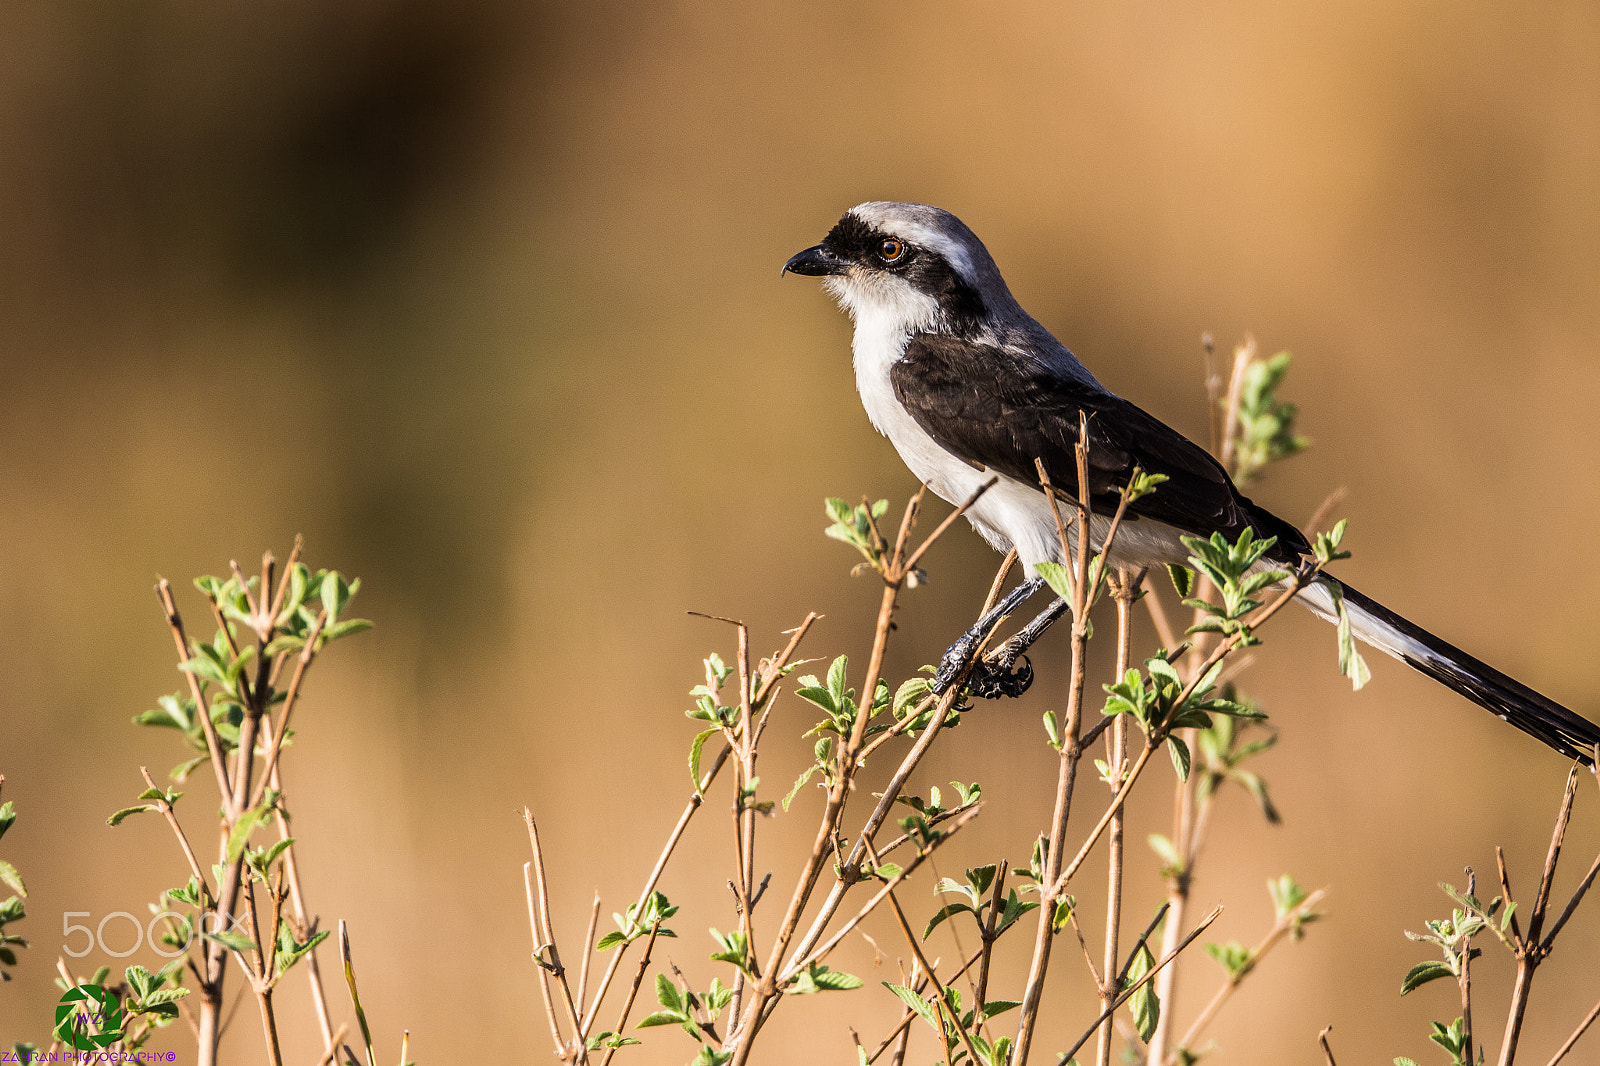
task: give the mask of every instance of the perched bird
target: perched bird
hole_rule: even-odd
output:
[[[999,551],[1017,550],[1028,577],[945,653],[935,687],[948,690],[995,626],[1046,584],[1034,568],[1041,562],[1065,562],[1051,508],[1035,468],[1040,459],[1058,493],[1075,501],[1079,495],[1075,454],[1082,414],[1088,427],[1092,546],[1099,550],[1124,487],[1135,469],[1167,477],[1154,492],[1132,503],[1112,544],[1111,565],[1135,569],[1164,564],[1187,565],[1191,552],[1180,539],[1220,533],[1232,542],[1247,529],[1277,540],[1260,565],[1294,570],[1312,549],[1299,529],[1245,497],[1209,452],[1100,384],[1074,355],[1017,304],[985,246],[958,218],[939,208],[912,203],[869,202],[850,209],[820,243],[791,257],[783,272],[818,277],[855,321],[853,348],[857,388],[873,426],[890,440],[913,474],[947,502],[960,503],[991,477],[999,481],[966,512],[973,526]],[[1297,597],[1317,614],[1334,621],[1340,592],[1355,637],[1436,679],[1568,757],[1591,761],[1600,733],[1594,724],[1441,639],[1325,573]],[[1066,607],[1059,598],[988,660],[975,664],[967,684],[980,696],[1021,695],[1033,676],[1021,654]]]

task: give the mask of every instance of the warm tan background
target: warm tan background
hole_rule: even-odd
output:
[[[702,653],[732,640],[687,608],[746,617],[767,648],[809,608],[828,611],[811,650],[858,652],[876,596],[844,548],[820,537],[823,494],[906,496],[914,485],[855,403],[844,320],[809,281],[778,278],[778,266],[861,199],[916,198],[953,208],[985,238],[1021,299],[1111,386],[1194,434],[1205,429],[1198,335],[1296,351],[1291,389],[1316,448],[1275,472],[1257,495],[1295,519],[1347,484],[1355,582],[1592,717],[1600,711],[1594,671],[1600,318],[1600,11],[1580,0],[1516,7],[1409,2],[755,3],[369,3],[6,5],[0,12],[0,544],[0,771],[22,817],[2,846],[33,888],[20,978],[0,992],[0,1037],[41,1037],[48,1028],[61,912],[137,910],[182,870],[159,822],[103,823],[138,791],[137,766],[177,762],[171,739],[127,724],[179,681],[150,588],[308,537],[311,560],[362,576],[361,612],[379,623],[316,668],[287,772],[313,906],[351,921],[368,1004],[388,1061],[406,1025],[422,1062],[546,1061],[522,918],[520,804],[541,811],[562,887],[558,926],[571,942],[597,885],[612,909],[631,896],[685,795],[686,697]],[[1564,768],[1561,759],[1387,660],[1358,697],[1335,677],[1332,635],[1299,613],[1274,631],[1250,684],[1285,730],[1265,768],[1288,820],[1273,831],[1233,795],[1195,896],[1232,905],[1217,932],[1252,942],[1269,920],[1262,880],[1286,870],[1331,892],[1332,920],[1249,982],[1215,1033],[1228,1063],[1315,1063],[1314,1033],[1332,1022],[1341,1062],[1438,1061],[1425,1022],[1458,1013],[1442,984],[1400,1001],[1399,976],[1424,953],[1400,934],[1446,909],[1434,885],[1508,846],[1517,885],[1535,879]],[[1058,634],[1026,703],[987,706],[945,744],[924,781],[980,778],[993,805],[943,871],[1024,848],[1045,815],[1053,771],[1036,723],[1062,685]],[[932,555],[933,587],[911,594],[891,668],[897,678],[942,649],[987,586],[993,556],[965,529]],[[1526,1058],[1541,1062],[1600,993],[1600,904],[1575,924],[1536,991]],[[704,926],[726,924],[727,830],[719,797],[664,887],[689,900],[671,956],[706,981]],[[764,1062],[847,1061],[844,1021],[881,1033],[886,993],[786,1006]],[[1041,1047],[1064,1046],[1091,1013],[1068,953]],[[784,788],[801,762],[799,702],[786,697],[764,776]],[[1584,784],[1563,893],[1600,843],[1596,789]],[[1505,972],[1482,965],[1480,1028],[1498,1033]],[[229,1062],[261,1061],[250,1006],[235,1021]],[[664,1030],[634,1061],[683,1062],[690,1042]],[[1134,841],[1165,823],[1164,782],[1134,815]],[[764,854],[809,834],[810,810],[775,824]],[[1154,905],[1153,862],[1139,848],[1134,916]],[[315,1057],[294,980],[292,1062]],[[1184,986],[1186,1018],[1216,977],[1199,958]],[[185,814],[196,820],[214,801],[198,778]],[[864,949],[847,960],[874,980],[888,975]]]

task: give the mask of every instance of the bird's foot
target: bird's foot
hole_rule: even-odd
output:
[[[1021,696],[1031,685],[1034,674],[1031,664],[1020,648],[1009,642],[995,653],[976,662],[967,677],[966,686],[973,696],[988,699]],[[945,652],[933,681],[933,691],[939,696],[949,690],[976,653],[985,635],[970,631]]]
[[[1016,698],[1024,694],[1031,685],[1035,674],[1030,661],[1025,654],[1015,658],[1005,655],[1002,648],[1002,653],[993,658],[981,659],[974,667],[968,678],[968,688],[973,696],[988,699],[1004,697]]]

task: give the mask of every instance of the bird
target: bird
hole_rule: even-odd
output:
[[[1024,652],[1068,606],[1059,597],[988,659],[971,662],[994,628],[1046,585],[1038,564],[1066,562],[1056,520],[1035,464],[1041,462],[1055,491],[1071,501],[1079,498],[1076,453],[1081,424],[1087,426],[1091,546],[1100,550],[1125,486],[1135,471],[1166,477],[1156,490],[1130,503],[1112,544],[1109,565],[1135,570],[1162,565],[1189,566],[1191,553],[1183,537],[1276,538],[1259,565],[1296,570],[1313,549],[1300,529],[1245,496],[1210,452],[1102,385],[1071,351],[1019,305],[983,242],[952,213],[926,204],[873,201],[850,208],[820,242],[790,257],[780,273],[817,277],[852,319],[855,384],[872,427],[888,438],[910,471],[936,495],[955,505],[993,481],[965,514],[978,533],[1000,552],[1016,549],[1026,577],[945,652],[933,682],[944,693],[967,671],[968,691],[981,697],[1020,696],[1033,677]],[[1437,680],[1568,758],[1592,763],[1600,738],[1597,725],[1467,653],[1323,571],[1296,598],[1326,620],[1337,621],[1341,599],[1354,637]]]

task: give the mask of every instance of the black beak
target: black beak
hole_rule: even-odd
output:
[[[784,266],[780,275],[791,272],[806,276],[828,276],[845,274],[849,266],[848,262],[838,257],[824,245],[820,244],[795,254]]]

